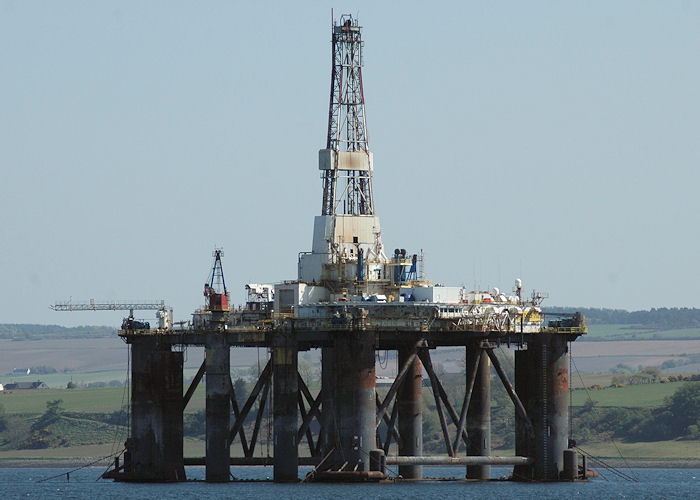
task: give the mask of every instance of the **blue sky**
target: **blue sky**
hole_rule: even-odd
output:
[[[698,307],[700,182],[700,3],[691,1],[643,2],[356,2],[351,4],[247,2],[31,2],[0,0],[0,161],[2,193],[0,200],[0,323],[118,324],[123,313],[55,313],[47,307],[56,300],[114,300],[165,299],[181,320],[200,304],[214,246],[223,246],[226,278],[235,303],[243,300],[243,283],[295,279],[297,252],[310,249],[313,219],[322,205],[316,153],[325,143],[330,71],[330,11],[358,13],[366,43],[364,78],[370,144],[375,156],[375,202],[387,248],[424,249],[427,275],[440,283],[509,290],[519,276],[527,289],[548,292],[550,305],[623,308]]]

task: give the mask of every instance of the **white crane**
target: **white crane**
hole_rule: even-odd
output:
[[[128,327],[132,329],[149,329],[150,325],[147,323],[134,322],[133,313],[134,310],[157,310],[156,317],[158,320],[158,329],[168,329],[172,323],[172,310],[166,306],[164,301],[136,302],[109,302],[99,303],[92,299],[88,302],[75,303],[71,300],[62,302],[58,302],[50,307],[53,311],[106,311],[129,310],[129,317],[125,319],[122,328]]]

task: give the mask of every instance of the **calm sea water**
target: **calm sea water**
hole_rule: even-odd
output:
[[[299,498],[309,499],[342,498],[412,499],[449,498],[467,497],[497,499],[529,498],[536,499],[591,498],[657,498],[700,499],[700,469],[626,469],[626,473],[637,478],[639,482],[629,482],[603,471],[604,476],[586,483],[529,484],[506,482],[473,483],[434,481],[415,483],[367,484],[275,484],[270,482],[214,484],[195,482],[167,484],[130,484],[98,479],[104,469],[89,468],[71,473],[70,482],[66,482],[65,475],[49,480],[45,479],[66,472],[71,469],[40,469],[0,468],[0,499],[37,498],[106,499],[135,499],[236,498],[276,499]],[[231,468],[236,477],[249,479],[265,479],[272,475],[272,468]],[[463,471],[456,468],[424,467],[426,477],[459,477]],[[204,468],[187,468],[188,478],[204,479]],[[493,468],[493,477],[506,476],[510,469]]]

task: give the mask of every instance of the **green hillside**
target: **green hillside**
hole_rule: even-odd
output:
[[[588,400],[589,396],[595,402],[597,407],[624,407],[628,408],[637,407],[657,407],[661,406],[665,403],[665,399],[671,395],[686,382],[674,382],[670,383],[658,383],[639,385],[630,385],[622,387],[608,387],[598,390],[587,390],[580,389],[572,392],[572,401],[574,406],[583,406]]]
[[[24,340],[38,340],[50,338],[63,338],[68,339],[72,338],[101,337],[116,335],[116,328],[104,326],[91,326],[65,327],[57,325],[23,324],[0,324],[0,339],[6,339],[19,341]]]

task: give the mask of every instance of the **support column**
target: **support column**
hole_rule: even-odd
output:
[[[516,391],[524,406],[533,425],[534,435],[529,437],[524,423],[516,414],[516,455],[533,457],[536,461],[531,466],[515,466],[514,473],[515,479],[548,480],[558,480],[560,473],[564,468],[563,454],[568,444],[568,364],[567,339],[561,335],[546,334],[528,342],[528,350],[516,352]]]
[[[467,449],[467,456],[491,456],[491,408],[490,385],[490,360],[486,352],[477,344],[470,344],[467,348],[467,366],[473,366],[476,357],[479,363],[471,399],[467,414],[467,432],[469,443]],[[467,479],[490,480],[490,465],[475,465],[467,467]]]
[[[155,338],[132,340],[131,358],[132,372],[131,436],[127,442],[129,468],[124,472],[133,479],[151,481],[180,481],[185,480],[183,453],[183,423],[182,406],[183,378],[182,374],[183,356],[181,352],[171,352],[169,346],[160,347]]]
[[[534,342],[530,342],[525,350],[516,350],[515,355],[515,390],[526,411],[534,427],[541,421],[541,413],[535,401],[535,386],[540,384],[535,369],[537,356],[535,354],[536,348]],[[535,436],[530,436],[528,429],[523,418],[515,412],[515,456],[533,457]],[[534,465],[515,465],[512,477],[516,480],[530,480],[534,478]]]
[[[273,474],[275,482],[293,482],[298,481],[298,445],[297,441],[298,421],[298,414],[297,345],[293,331],[277,334],[273,351],[273,383],[274,447]]]
[[[346,331],[338,333],[335,339],[334,362],[336,380],[335,409],[337,416],[337,429],[338,439],[337,448],[332,457],[332,468],[336,469],[347,463],[343,470],[352,471],[370,471],[369,452],[376,447],[376,414],[375,341],[373,333],[362,331]]]
[[[548,479],[560,479],[560,475],[564,469],[564,451],[568,448],[569,418],[568,394],[569,390],[568,354],[567,338],[562,335],[551,335],[550,342],[548,373],[549,393],[548,416],[550,436],[550,467],[548,473]]]
[[[397,393],[398,417],[399,434],[401,438],[398,444],[398,452],[400,456],[423,456],[422,417],[422,363],[416,356],[406,376]],[[406,479],[419,479],[423,478],[421,465],[399,465],[399,474]],[[402,367],[414,352],[413,346],[398,348],[398,366]]]
[[[332,347],[322,347],[322,389],[323,393],[322,397],[321,416],[321,433],[319,437],[320,441],[320,456],[325,457],[335,445],[335,439],[336,433],[334,404],[335,392],[334,352]]]
[[[206,468],[206,482],[225,482],[229,481],[230,453],[229,437],[231,413],[229,388],[230,384],[230,355],[225,333],[208,333],[206,339],[206,456],[205,460]]]

